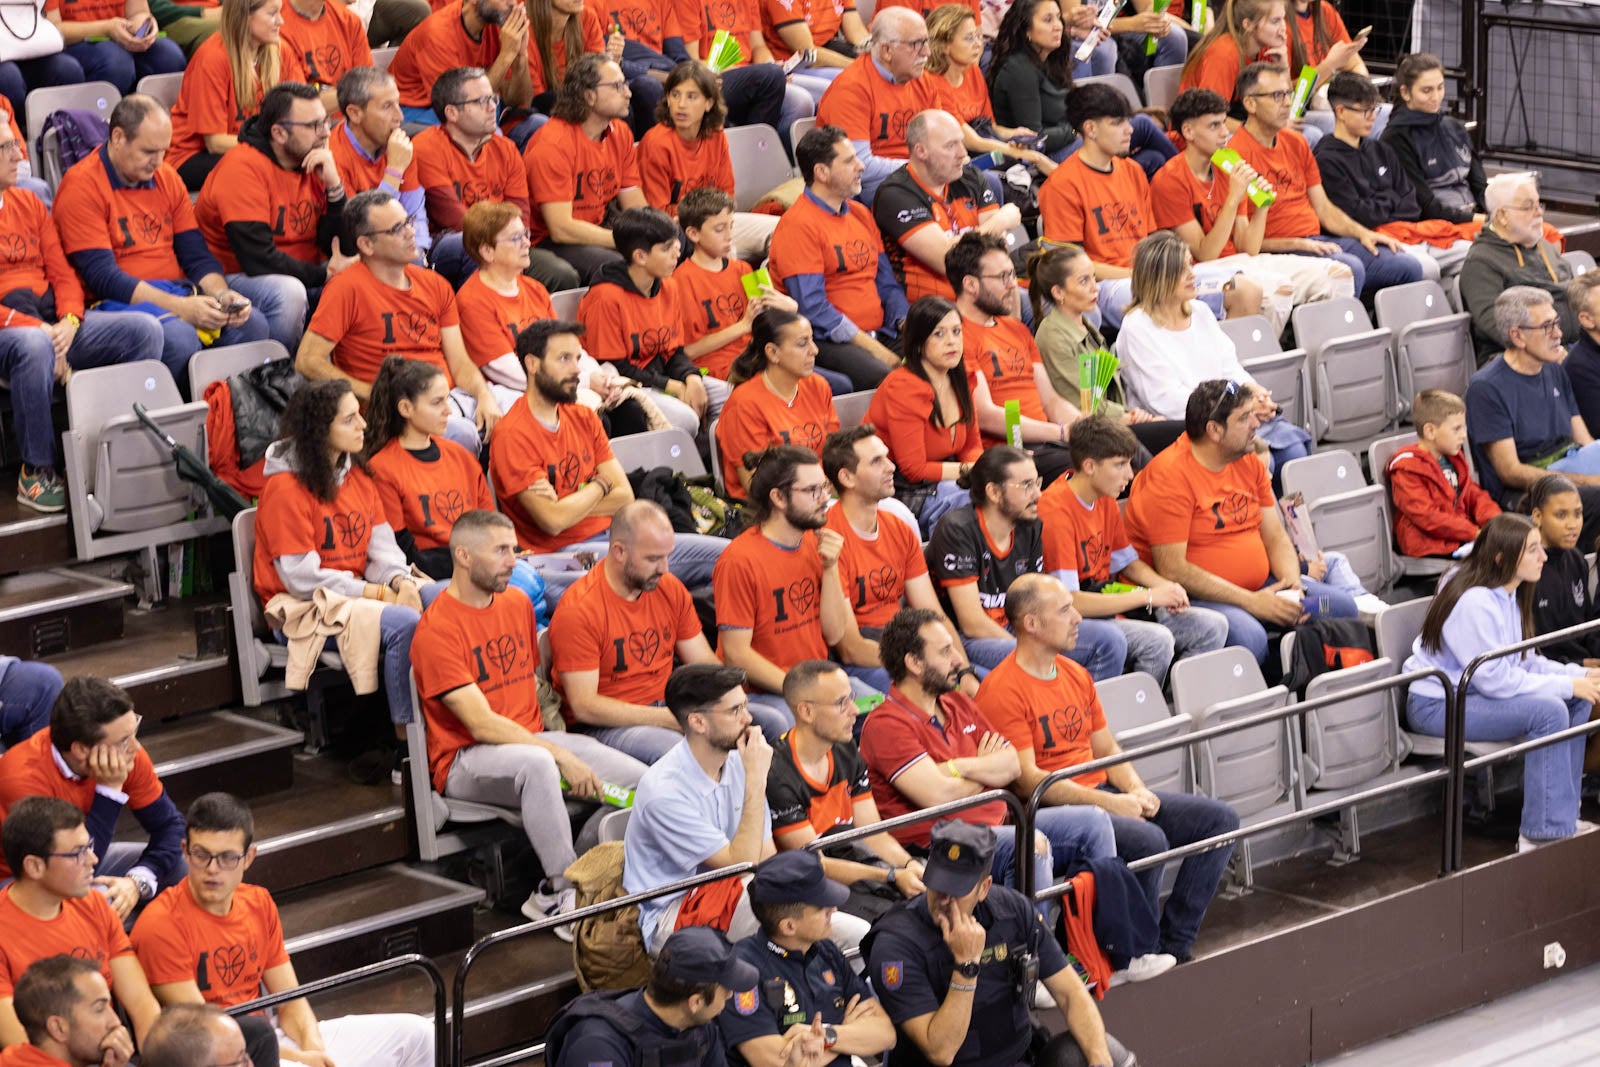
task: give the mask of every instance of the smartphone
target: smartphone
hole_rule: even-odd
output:
[[[1373,25],[1367,25],[1358,31],[1353,39],[1358,41],[1367,37],[1372,33],[1374,28]]]
[[[156,30],[156,24],[153,18],[145,21],[134,35],[138,39],[142,39],[151,35]]]
[[[234,301],[234,302],[223,304],[219,302],[219,309],[228,315],[232,315],[245,310],[249,308],[249,303],[244,301]]]

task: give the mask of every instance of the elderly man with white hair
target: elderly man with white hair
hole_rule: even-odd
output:
[[[858,200],[870,207],[879,184],[902,166],[908,157],[906,131],[912,119],[926,109],[939,106],[933,82],[923,76],[929,56],[929,35],[923,17],[911,8],[893,7],[880,11],[873,20],[867,49],[835,78],[818,105],[817,120],[819,126],[831,125],[843,128],[864,168]]]
[[[1572,344],[1580,334],[1576,315],[1569,306],[1564,288],[1574,275],[1558,248],[1543,238],[1544,209],[1534,174],[1525,172],[1497,176],[1489,181],[1484,195],[1488,219],[1464,261],[1460,275],[1460,292],[1464,307],[1472,316],[1474,337],[1480,363],[1506,344],[1506,337],[1496,330],[1496,300],[1505,291],[1512,286],[1529,286],[1548,292],[1560,319],[1560,339]]]
[[[1591,545],[1600,529],[1600,448],[1580,414],[1570,378],[1562,364],[1567,352],[1560,339],[1562,320],[1548,291],[1518,284],[1501,293],[1493,303],[1494,330],[1503,339],[1503,351],[1473,376],[1466,393],[1467,425],[1479,477],[1485,489],[1507,508],[1513,508],[1524,491],[1548,472],[1560,472],[1576,484],[1584,504],[1585,526],[1580,542]]]

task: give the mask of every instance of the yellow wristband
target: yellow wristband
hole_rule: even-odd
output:
[[[955,765],[955,759],[950,759],[946,761],[945,767],[950,777],[958,779],[962,777]]]
[[[78,316],[70,313],[60,316],[60,322],[69,322],[75,329],[81,327],[81,321]]]

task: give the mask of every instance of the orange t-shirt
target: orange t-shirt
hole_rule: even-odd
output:
[[[479,461],[462,446],[444,438],[432,437],[429,443],[438,450],[438,458],[428,462],[404,448],[396,437],[369,460],[370,475],[378,490],[389,526],[395,531],[406,530],[412,534],[419,550],[447,547],[454,522],[468,510],[497,510]]]
[[[480,40],[474,41],[465,33],[461,18],[462,2],[457,1],[437,9],[408,33],[390,64],[389,72],[396,80],[402,105],[425,108],[431,106],[431,88],[442,74],[451,69],[472,66],[489,70],[499,56],[500,44],[498,27],[485,27]]]
[[[1238,77],[1244,65],[1237,47],[1227,35],[1223,35],[1203,51],[1192,65],[1187,65],[1180,79],[1180,92],[1193,88],[1204,88],[1215,92],[1232,105],[1238,102],[1235,93]],[[1251,62],[1268,60],[1264,51],[1253,58]]]
[[[559,690],[563,673],[598,671],[597,692],[603,696],[634,705],[661,704],[679,643],[701,633],[701,624],[689,591],[675,575],[665,574],[656,588],[630,602],[617,594],[604,575],[607,562],[604,558],[564,592],[551,622],[552,678]],[[570,706],[563,702],[563,715],[570,727],[576,723]]]
[[[1326,58],[1327,50],[1317,48],[1313,23],[1309,10],[1304,15],[1295,11],[1290,28],[1299,38],[1305,51],[1307,64],[1318,66]],[[1338,10],[1331,3],[1322,3],[1321,8],[1324,24],[1328,32],[1329,44],[1351,41],[1351,36]]]
[[[979,67],[975,65],[964,72],[962,84],[958,87],[951,84],[944,74],[929,75],[928,79],[935,89],[939,107],[955,116],[960,121],[969,124],[980,118],[994,119],[993,107],[986,81]]]
[[[770,275],[780,284],[794,275],[815,274],[823,277],[827,301],[863,331],[873,331],[883,326],[884,308],[876,286],[877,261],[884,251],[881,236],[868,208],[854,200],[845,201],[843,213],[835,214],[820,207],[804,193],[782,217],[775,228],[770,247]]]
[[[460,688],[476,684],[493,712],[536,734],[544,730],[537,692],[536,672],[540,662],[535,612],[532,603],[520,589],[507,588],[482,609],[467,606],[449,591],[440,594],[422,615],[412,640],[412,665],[426,720],[430,773],[434,789],[443,794],[456,751],[477,742],[441,698]]]
[[[1091,169],[1077,153],[1061,164],[1040,189],[1039,199],[1042,236],[1049,241],[1080,244],[1095,263],[1130,268],[1135,244],[1152,231],[1152,212],[1148,181],[1141,167],[1131,159],[1114,157],[1109,175]]]
[[[671,126],[658,124],[647,131],[637,146],[638,165],[644,194],[649,204],[674,216],[683,194],[696,188],[713,187],[734,195],[734,176],[726,134],[719,130],[690,144],[684,141]]]
[[[278,910],[267,888],[245,882],[237,887],[228,914],[219,916],[198,906],[187,879],[163,891],[143,910],[133,929],[132,942],[146,976],[152,986],[194,981],[205,1002],[225,1010],[261,996],[264,971],[289,963]]]
[[[610,0],[600,9],[607,26],[620,26],[628,40],[636,41],[657,52],[662,52],[667,37],[683,37],[677,6],[672,0]]]
[[[1152,545],[1185,543],[1187,561],[1250,592],[1260,589],[1270,576],[1270,563],[1260,533],[1262,510],[1277,507],[1265,466],[1253,456],[1245,456],[1216,473],[1204,467],[1194,457],[1189,439],[1183,436],[1157,456],[1134,478],[1124,522],[1132,544],[1146,563],[1153,563]]]
[[[659,360],[668,360],[683,345],[670,277],[655,283],[655,292],[648,297],[631,286],[604,281],[590,287],[580,301],[577,318],[586,328],[583,347],[598,360],[622,362],[644,369]]]
[[[0,1067],[72,1067],[65,1061],[57,1058],[30,1044],[24,1042],[9,1046],[0,1051]]]
[[[38,197],[26,189],[15,187],[7,190],[0,204],[0,265],[0,294],[24,288],[40,296],[48,289],[53,291],[57,314],[83,316],[85,304],[83,289],[76,273],[65,258],[60,237],[51,222],[49,211]]]
[[[564,77],[570,59],[566,54],[565,32],[556,34],[552,42],[552,62],[555,68],[554,78],[547,77],[539,51],[534,43],[530,32],[527,48],[528,65],[533,94],[537,96],[558,87]],[[600,53],[605,51],[607,31],[594,9],[586,5],[580,12],[580,31],[584,52]]]
[[[1057,656],[1055,678],[1048,680],[1035,678],[1021,667],[1012,652],[981,683],[976,700],[991,724],[1018,750],[1032,749],[1037,768],[1047,773],[1085,763],[1094,758],[1091,735],[1107,726],[1105,716],[1091,677],[1083,667],[1062,656]],[[1073,777],[1075,783],[1086,788],[1095,788],[1108,779],[1103,769]]]
[[[870,539],[860,534],[849,521],[842,506],[836,504],[828,511],[827,526],[840,534],[844,540],[838,567],[839,581],[861,629],[883,627],[901,608],[907,581],[928,574],[919,534],[894,514],[881,510],[877,513],[878,533]]]
[[[559,423],[554,431],[540,423],[525,401],[514,404],[498,424],[490,440],[490,473],[501,511],[513,520],[520,545],[533,552],[552,552],[592,538],[609,529],[610,516],[590,515],[557,535],[546,534],[526,513],[517,496],[541,477],[548,479],[558,498],[572,494],[592,478],[599,465],[614,458],[608,438],[597,414],[577,403],[558,405]]]
[[[742,66],[751,62],[750,35],[761,29],[761,18],[757,0],[677,0],[677,19],[686,46],[693,47],[702,61],[707,58],[709,46],[718,30],[726,30],[740,48],[740,58],[734,66]]]
[[[748,306],[741,278],[752,271],[751,265],[732,257],[726,260],[721,270],[712,272],[696,264],[692,257],[679,265],[673,276],[672,293],[684,345],[689,345],[742,319]],[[720,348],[696,358],[694,362],[715,378],[726,380],[733,362],[748,345],[748,334],[734,338]]]
[[[126,17],[126,0],[45,0],[44,12],[58,14],[64,22],[86,22],[110,19],[121,19]]]
[[[934,426],[931,418],[935,397],[932,385],[903,367],[892,370],[871,398],[866,420],[884,441],[900,475],[912,482],[935,482],[943,479],[941,465],[946,462],[969,463],[976,461],[983,449],[976,421],[945,427]]]
[[[271,230],[276,249],[305,263],[323,263],[325,259],[317,245],[317,224],[327,209],[326,196],[321,180],[309,172],[283,169],[274,159],[251,144],[241,144],[226,152],[207,177],[195,205],[196,216],[209,248],[229,274],[242,270],[225,229],[226,223],[247,222],[266,224]]]
[[[552,118],[532,136],[522,154],[534,203],[570,202],[574,219],[601,226],[607,206],[623,189],[640,188],[641,180],[631,131],[623,120],[613,120],[598,142],[590,139],[579,125]],[[549,236],[541,211],[534,211],[529,233],[536,247]]]
[[[0,996],[8,1000],[13,996],[16,983],[33,962],[56,955],[69,955],[94,962],[109,986],[112,979],[110,960],[133,954],[133,949],[119,919],[101,892],[91,891],[84,897],[63,899],[61,912],[52,920],[41,920],[17,907],[8,888],[0,891]]]
[[[436,234],[460,229],[462,215],[474,204],[480,202],[514,202],[522,211],[525,225],[532,225],[527,169],[509,137],[494,135],[479,148],[476,158],[469,158],[441,127],[433,126],[419,133],[413,143],[417,179],[427,193],[430,227]],[[449,217],[440,214],[438,201],[447,190],[453,193],[455,203]]]
[[[366,31],[360,18],[340,0],[326,0],[323,13],[315,19],[308,18],[297,10],[292,3],[284,2],[282,9],[281,39],[285,51],[292,51],[299,59],[310,84],[333,87],[347,70],[374,65]]]
[[[981,372],[987,383],[991,400],[1002,409],[1007,401],[1018,400],[1022,416],[1049,422],[1034,374],[1034,368],[1042,365],[1042,356],[1031,334],[1023,323],[1008,316],[1000,316],[992,326],[963,317],[963,355],[970,389],[975,387],[977,375]],[[998,439],[987,439],[985,446],[1001,443]]]
[[[46,727],[6,751],[0,758],[0,823],[9,808],[22,798],[33,796],[52,797],[68,801],[87,815],[95,799],[95,781],[91,778],[69,779],[61,774],[53,752],[50,729]],[[156,773],[148,752],[141,746],[134,755],[132,768],[120,791],[128,795],[127,807],[135,810],[145,808],[159,800],[164,794],[164,788]],[[0,878],[8,877],[13,873],[0,856]]]
[[[329,279],[307,329],[334,343],[332,358],[336,367],[355,378],[371,383],[386,356],[396,355],[429,363],[449,374],[442,350],[441,329],[460,324],[453,291],[441,276],[430,270],[410,264],[404,268],[410,289],[395,289],[376,278],[363,262],[356,262]]]
[[[1229,184],[1228,176],[1213,166],[1210,181],[1203,181],[1194,175],[1184,154],[1180,152],[1161,167],[1151,181],[1149,191],[1155,228],[1172,229],[1190,221],[1196,221],[1204,233],[1209,233],[1226,203]],[[1237,219],[1248,220],[1252,206],[1248,197],[1243,197],[1237,209]],[[1237,251],[1231,232],[1218,258],[1234,255]]]
[[[1101,498],[1091,507],[1085,505],[1071,487],[1069,478],[1063,477],[1058,479],[1042,493],[1037,506],[1043,532],[1044,564],[1047,572],[1069,571],[1076,574],[1078,587],[1096,590],[1111,579],[1112,554],[1131,545],[1115,500]]]
[[[713,575],[713,593],[719,629],[751,630],[751,649],[785,670],[806,659],[827,659],[828,651],[821,627],[821,583],[825,577],[814,531],[805,531],[800,544],[793,548],[781,547],[770,540],[754,525],[732,540],[715,565]]]
[[[890,7],[904,7],[917,12],[925,17],[928,13],[942,5],[941,0],[885,0],[875,9],[875,13]],[[972,11],[974,19],[981,25],[983,18],[982,8],[979,0],[955,0],[955,2],[964,2]]]
[[[342,182],[348,196],[377,187],[384,182],[387,163],[385,147],[380,146],[375,158],[367,158],[354,142],[345,123],[340,122],[331,132],[328,146],[332,154]],[[418,161],[413,144],[413,158],[402,174],[400,190],[405,192],[417,189],[421,184],[418,173]],[[337,0],[329,0],[330,7]]]
[[[882,158],[908,159],[905,135],[907,124],[921,111],[940,106],[935,78],[924,75],[898,85],[885,78],[877,67],[871,53],[858,57],[838,75],[824,94],[817,110],[817,126],[833,125],[844,129],[850,140],[869,140],[871,153]]]
[[[198,228],[194,207],[180,177],[171,166],[161,165],[147,188],[113,184],[102,152],[95,152],[70,168],[63,177],[51,213],[66,255],[89,249],[112,250],[119,268],[138,280],[181,280],[184,276],[173,246],[174,235]]]
[[[763,37],[775,59],[782,63],[794,54],[779,32],[782,28],[797,24],[808,25],[814,47],[821,48],[839,34],[844,12],[855,10],[855,0],[764,0],[761,12]]]
[[[265,87],[261,88],[255,99],[247,102],[237,100],[230,65],[221,34],[213,34],[194,51],[184,72],[178,97],[171,110],[172,138],[164,161],[176,169],[205,149],[204,135],[237,135],[244,120],[257,112]],[[299,56],[291,49],[279,46],[279,82],[306,81],[306,74]]]
[[[1308,190],[1321,185],[1320,169],[1303,135],[1288,129],[1280,130],[1271,149],[1263,145],[1242,126],[1228,142],[1273,188],[1277,196],[1269,212],[1265,238],[1303,238],[1322,234],[1322,225],[1309,199]]]
[[[518,276],[518,291],[515,297],[507,297],[492,289],[476,271],[462,285],[456,296],[464,344],[470,359],[480,368],[499,357],[515,351],[516,339],[521,330],[534,321],[555,319],[555,315],[549,293],[541,283],[524,275]]]
[[[307,490],[292,472],[278,472],[268,478],[258,505],[253,573],[256,592],[263,605],[285,590],[274,565],[275,558],[317,552],[321,567],[360,576],[365,573],[372,529],[388,522],[379,492],[369,477],[358,468],[348,469],[333,502],[324,502]]]
[[[738,476],[745,452],[762,450],[774,444],[795,445],[819,454],[828,435],[839,429],[839,420],[833,402],[831,388],[820,374],[812,374],[800,379],[793,402],[787,402],[772,391],[761,374],[746,381],[732,390],[721,412],[717,433],[727,495],[742,500],[747,497]]]

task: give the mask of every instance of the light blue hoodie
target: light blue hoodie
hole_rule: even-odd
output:
[[[1444,625],[1438,652],[1426,650],[1419,635],[1403,668],[1407,671],[1437,666],[1458,683],[1467,664],[1482,653],[1516,644],[1523,640],[1521,612],[1514,596],[1501,587],[1473,586],[1463,593]],[[1518,656],[1508,656],[1488,661],[1473,674],[1470,693],[1499,701],[1540,694],[1567,700],[1573,696],[1572,679],[1586,674],[1585,667],[1554,662],[1531,650]],[[1443,699],[1442,686],[1430,677],[1412,685],[1411,692],[1420,698]]]

